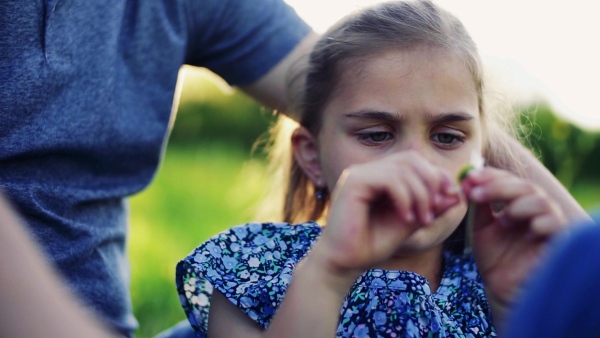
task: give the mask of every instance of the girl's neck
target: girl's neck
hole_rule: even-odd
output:
[[[427,279],[432,293],[436,291],[440,284],[443,272],[442,264],[443,260],[443,245],[439,245],[425,252],[413,254],[405,254],[394,256],[378,265],[374,268],[386,270],[398,270],[409,271],[420,275]]]

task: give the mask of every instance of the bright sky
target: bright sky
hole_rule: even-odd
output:
[[[526,100],[538,97],[546,98],[557,112],[585,128],[600,129],[600,18],[600,2],[585,0],[559,1],[551,0],[437,0],[438,4],[458,16],[470,32],[493,76],[504,87],[507,94],[517,100]],[[346,13],[362,6],[378,2],[377,0],[285,0],[318,32],[323,32]]]

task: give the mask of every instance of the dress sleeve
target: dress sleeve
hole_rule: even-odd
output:
[[[320,233],[320,227],[314,222],[295,225],[284,223],[251,223],[235,227],[216,235],[198,247],[176,266],[176,281],[180,300],[188,318],[198,337],[205,337],[207,333],[211,297],[214,289],[216,289],[265,329],[283,298],[297,263],[305,256]]]
[[[232,85],[246,85],[254,82],[264,75],[290,52],[311,29],[284,0],[188,0],[187,20],[189,35],[186,63],[207,68],[219,75]]]

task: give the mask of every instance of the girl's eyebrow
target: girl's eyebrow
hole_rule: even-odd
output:
[[[393,113],[381,111],[361,110],[343,114],[343,118],[377,120],[387,122],[400,122],[403,120],[403,116],[398,113]],[[442,113],[432,114],[427,114],[426,119],[432,123],[441,123],[464,122],[470,121],[474,119],[474,116],[465,112],[462,112],[457,112]]]
[[[442,113],[434,114],[427,116],[427,120],[433,123],[443,123],[462,122],[466,122],[474,119],[474,116],[465,112],[451,112],[447,113]]]
[[[402,120],[401,114],[380,111],[362,110],[357,111],[343,114],[343,118],[360,119],[378,120],[386,122],[398,122]]]

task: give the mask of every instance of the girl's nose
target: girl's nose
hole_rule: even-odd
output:
[[[409,138],[408,137],[404,139],[404,142],[400,142],[401,146],[399,147],[398,151],[405,151],[412,152],[429,161],[433,159],[431,157],[429,145],[427,141],[421,137],[417,137]]]
[[[411,137],[406,139],[405,140],[403,148],[404,151],[412,151],[418,153],[423,156],[425,153],[426,145],[424,141],[420,138],[415,137]]]

